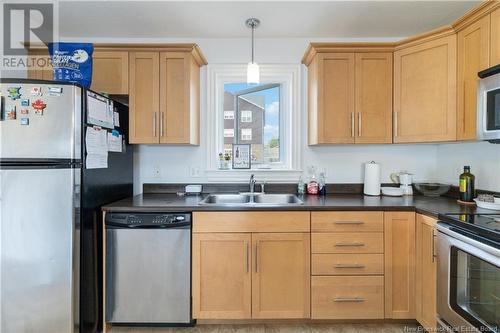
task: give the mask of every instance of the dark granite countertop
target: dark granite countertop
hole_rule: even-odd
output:
[[[400,197],[374,197],[355,194],[335,194],[324,196],[305,196],[300,198],[304,201],[303,205],[273,207],[257,206],[235,206],[199,205],[198,202],[207,195],[195,196],[179,196],[175,194],[141,194],[103,206],[103,211],[124,212],[175,212],[210,211],[249,211],[284,210],[288,211],[305,210],[372,210],[395,211],[413,211],[435,217],[441,213],[492,213],[492,211],[459,205],[454,198],[443,197],[426,197],[422,196]]]

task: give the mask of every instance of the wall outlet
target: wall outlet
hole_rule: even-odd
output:
[[[161,169],[160,165],[154,165],[153,168],[153,178],[156,179],[160,179],[161,177]]]
[[[190,167],[190,177],[199,177],[201,176],[201,172],[200,167],[196,166],[192,167]]]

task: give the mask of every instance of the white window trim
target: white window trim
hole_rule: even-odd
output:
[[[252,141],[252,129],[250,128],[242,128],[241,130],[241,134],[240,136],[242,141]]]
[[[207,154],[207,163],[206,174],[209,181],[247,181],[250,174],[256,174],[258,180],[279,182],[288,181],[295,182],[302,173],[300,168],[302,131],[300,125],[301,93],[300,87],[301,73],[300,65],[292,64],[272,64],[260,65],[261,83],[281,83],[282,92],[280,102],[282,111],[280,125],[283,153],[285,158],[280,168],[272,169],[228,170],[218,170],[218,154],[224,150],[223,135],[221,135],[224,127],[223,107],[223,98],[224,94],[223,83],[233,83],[246,82],[246,64],[208,64],[207,69],[207,125],[206,132]]]
[[[242,123],[251,123],[253,120],[253,112],[250,110],[243,110],[242,109],[240,118]],[[250,115],[248,116],[244,116],[244,114],[246,115]]]

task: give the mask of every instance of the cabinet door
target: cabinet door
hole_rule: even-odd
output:
[[[500,8],[498,8],[491,13],[491,47],[490,66],[494,66],[500,64]]]
[[[392,143],[392,81],[393,59],[392,53],[357,53],[355,57],[355,79],[356,85],[355,90],[356,134],[355,143]]]
[[[435,236],[434,238],[436,220],[429,217],[418,214],[417,217],[416,227],[417,233],[416,238],[417,244],[416,267],[416,318],[423,327],[430,331],[436,330],[436,289],[437,285],[436,278],[437,271],[435,253]]]
[[[425,142],[448,141],[456,139],[456,35],[451,35],[396,51],[394,55],[394,142],[398,143],[411,142]]]
[[[353,53],[334,53],[330,54],[318,54],[318,87],[317,124],[317,134],[318,138],[317,143],[322,144],[349,143],[354,143],[355,139],[354,116],[354,74],[355,62]]]
[[[158,121],[159,115],[159,52],[130,52],[129,57],[129,73],[130,83],[129,87],[130,137],[130,142],[138,144],[148,144],[159,143],[159,125]]]
[[[252,318],[264,319],[297,318],[310,318],[310,233],[260,233],[252,235],[252,239],[254,255],[252,282]]]
[[[251,234],[237,233],[198,233],[193,234],[192,275],[193,309],[193,317],[197,319],[251,319],[251,253],[250,248]]]
[[[472,140],[476,139],[476,130],[477,88],[479,78],[477,74],[480,70],[488,68],[489,64],[490,21],[490,16],[485,16],[459,32],[457,36],[458,58],[457,106],[458,110],[457,119],[457,139],[462,140]]]
[[[162,52],[160,55],[160,143],[172,143],[185,144],[190,143],[190,55],[185,53],[175,52]]]
[[[46,68],[38,68],[36,67],[28,70],[27,73],[27,78],[29,79],[48,80],[53,80],[54,75],[52,66],[50,64],[50,68],[44,69]],[[38,63],[40,64],[44,64],[46,63],[45,59],[49,59],[49,56],[48,51],[47,53],[43,53],[36,55],[28,55],[29,61],[33,61],[36,65]],[[45,60],[43,61],[38,62],[35,60],[39,58],[43,58]]]
[[[101,51],[95,51],[93,55],[92,82],[91,89],[100,92],[104,92],[110,94],[128,94],[128,72],[129,68],[128,61],[128,52],[124,51],[107,52]]]
[[[395,319],[415,319],[415,212],[386,212],[384,219],[385,267],[385,317]]]

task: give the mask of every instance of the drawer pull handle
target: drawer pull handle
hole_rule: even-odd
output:
[[[362,247],[366,245],[363,243],[336,243],[335,246],[338,247]]]
[[[365,300],[364,298],[358,297],[338,297],[333,299],[334,302],[364,302]]]
[[[359,264],[337,264],[336,263],[335,268],[345,269],[352,268],[357,268],[362,269],[360,268],[365,268],[365,265]]]
[[[361,225],[365,223],[362,221],[336,221],[333,223],[340,225]]]

